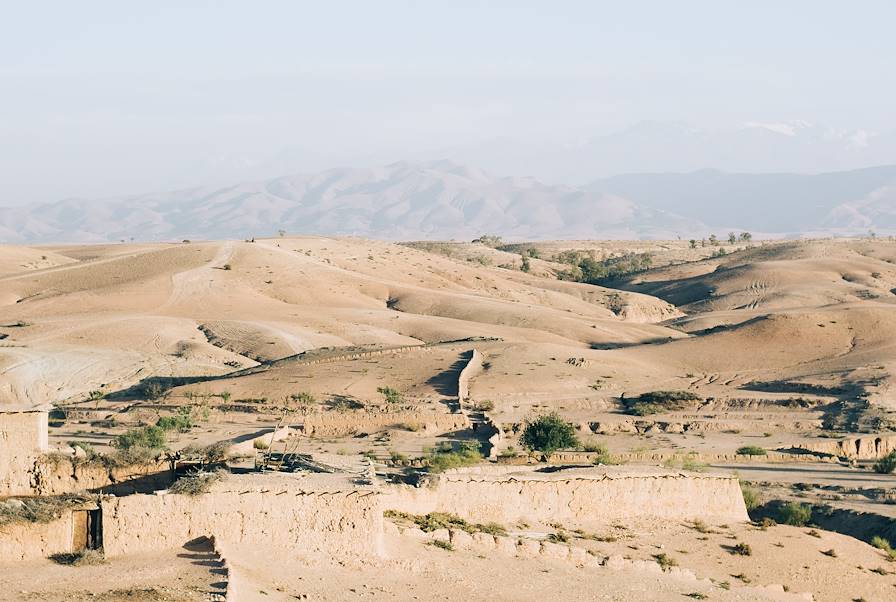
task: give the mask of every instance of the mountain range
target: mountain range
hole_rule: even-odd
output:
[[[248,182],[222,187],[204,187],[95,200],[77,199],[0,209],[0,243],[28,243],[245,238],[271,235],[281,230],[296,234],[350,235],[386,239],[470,239],[487,232],[501,235],[508,239],[687,238],[742,229],[769,236],[827,233],[848,234],[896,231],[896,165],[811,175],[793,174],[744,174],[705,170],[683,173],[632,174],[604,178],[583,186],[549,185],[534,178],[493,176],[483,170],[446,160],[418,162],[400,162],[377,168],[345,168]]]

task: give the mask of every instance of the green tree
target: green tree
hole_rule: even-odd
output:
[[[565,420],[556,413],[552,412],[526,422],[520,441],[527,448],[533,451],[538,451],[548,454],[560,449],[577,447],[579,443],[573,425]]]
[[[695,249],[697,245],[697,241],[694,239],[690,239],[689,244],[689,245],[691,249]]]

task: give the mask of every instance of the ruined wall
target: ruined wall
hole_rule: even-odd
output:
[[[48,414],[44,412],[29,411],[15,412],[0,411],[0,496],[4,496],[30,494],[31,470],[37,457],[48,449]]]
[[[168,461],[126,466],[108,466],[98,461],[87,461],[77,462],[60,454],[13,458],[8,462],[0,461],[0,497],[13,496],[55,495],[74,492],[103,490],[120,494],[136,491],[145,491],[167,486],[174,476]]]
[[[461,371],[458,378],[458,401],[462,408],[469,398],[470,383],[473,377],[477,375],[482,369],[483,364],[482,355],[477,349],[471,349],[471,356],[466,365]]]
[[[834,440],[827,440],[800,444],[796,449],[859,460],[873,460],[884,456],[896,449],[896,435],[890,434],[877,434]]]
[[[73,540],[73,512],[65,512],[60,519],[47,523],[40,523],[24,522],[0,525],[0,561],[6,562],[44,558],[54,554],[71,552]]]
[[[197,537],[213,537],[226,545],[257,544],[291,549],[302,555],[325,554],[331,556],[352,555],[380,555],[382,547],[382,510],[378,493],[371,491],[298,491],[273,485],[270,489],[256,490],[252,488],[217,491],[194,497],[173,494],[157,495],[137,495],[103,500],[103,541],[106,555],[111,557],[154,550],[177,548]]]
[[[455,513],[469,520],[482,522],[491,521],[508,524],[520,521],[563,522],[584,525],[648,518],[683,520],[697,518],[714,523],[744,521],[748,518],[738,481],[735,477],[658,472],[652,474],[620,473],[591,474],[577,477],[574,473],[547,473],[519,472],[525,469],[514,468],[518,472],[502,474],[492,471],[481,474],[444,474],[423,487],[398,486],[384,498],[385,508],[420,514],[439,511]]]

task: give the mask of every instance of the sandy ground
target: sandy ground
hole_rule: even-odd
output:
[[[71,439],[90,441],[103,451],[116,434],[189,405],[198,426],[169,436],[170,448],[249,438],[286,420],[298,427],[308,415],[334,416],[351,427],[344,436],[292,437],[295,450],[350,456],[370,452],[382,462],[396,453],[415,458],[437,442],[476,438],[471,431],[431,428],[414,416],[451,417],[457,410],[457,375],[473,348],[483,355],[483,369],[471,379],[469,409],[483,404],[514,446],[521,422],[542,412],[556,411],[575,424],[583,441],[606,444],[612,454],[732,454],[744,444],[774,450],[857,432],[888,432],[896,426],[892,388],[896,351],[896,244],[883,240],[826,240],[726,246],[727,255],[712,257],[718,249],[676,241],[556,241],[538,244],[529,274],[520,271],[520,255],[467,243],[425,249],[359,239],[312,237],[267,240],[89,246],[0,247],[0,404],[58,404],[69,413],[53,422],[51,442],[62,450]],[[380,586],[386,599],[477,598],[499,579],[511,584],[506,599],[580,598],[607,599],[673,599],[690,593],[655,576],[592,584],[577,568],[556,566],[543,574],[533,561],[491,562],[472,554],[398,545],[392,568],[419,561],[417,568],[382,573],[375,567],[335,568],[341,594],[362,597]],[[650,535],[668,550],[687,540],[691,549],[676,558],[719,583],[742,571],[754,582],[787,584],[794,592],[817,583],[835,599],[890,599],[891,577],[868,572],[875,553],[823,535],[822,542],[866,568],[824,568],[832,561],[798,533],[743,531],[734,536],[756,539],[757,554],[747,560],[733,558],[717,543],[688,539],[693,531],[673,526]],[[769,484],[766,495],[819,501],[891,516],[885,504],[862,490],[896,490],[896,484],[863,468],[744,463],[721,463],[750,481]],[[599,286],[557,280],[556,252],[590,248],[598,258],[628,252],[652,252],[654,269]],[[642,417],[625,414],[622,401],[655,390],[687,390],[700,399],[682,408]],[[105,567],[36,566],[3,591],[22,591],[46,571],[71,579],[71,592],[90,590],[77,576],[94,574],[100,588]],[[303,587],[285,584],[286,590],[340,599],[320,568],[305,567]],[[714,587],[710,599],[761,599]],[[275,578],[259,574],[260,585],[276,600]],[[402,403],[389,405],[379,388],[397,389]],[[825,579],[840,574],[847,585],[838,590]],[[164,386],[158,397],[146,387],[155,378]],[[475,578],[451,581],[451,572],[464,571]],[[794,490],[796,483],[813,483],[813,490]],[[418,573],[439,585],[427,590]],[[395,350],[371,357],[363,351]]]
[[[198,602],[223,601],[226,584],[217,556],[205,549],[181,549],[163,553],[108,560],[98,565],[82,566],[70,566],[60,565],[50,560],[37,561],[0,566],[0,600],[14,602],[51,602],[88,601],[115,602],[125,600],[137,602]]]

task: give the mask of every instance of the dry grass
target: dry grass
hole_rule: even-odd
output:
[[[39,523],[49,523],[61,517],[65,511],[81,506],[92,501],[94,498],[85,494],[64,494],[66,495],[15,499],[10,499],[0,502],[0,525],[26,522]]]
[[[181,477],[171,485],[168,490],[171,493],[192,496],[197,496],[208,492],[214,484],[222,480],[225,473],[226,472],[222,470],[207,472],[201,471]]]
[[[83,566],[97,565],[105,563],[105,558],[102,550],[85,549],[77,552],[56,554],[50,557],[54,561],[59,564],[78,567]]]

